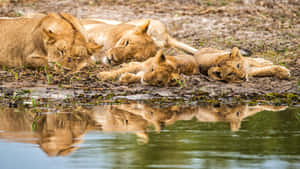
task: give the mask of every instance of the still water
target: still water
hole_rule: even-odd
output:
[[[289,169],[300,168],[300,107],[295,107],[260,105],[198,105],[162,106],[132,103],[133,104],[85,106],[54,106],[48,105],[37,107],[20,106],[13,108],[6,106],[0,106],[0,169],[63,168],[165,168],[285,168]]]

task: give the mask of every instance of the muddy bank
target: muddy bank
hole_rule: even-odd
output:
[[[300,104],[300,96],[297,84],[295,82],[286,80],[279,80],[275,78],[251,78],[250,82],[246,82],[239,84],[230,84],[222,82],[217,82],[210,79],[204,75],[184,76],[184,81],[177,86],[171,87],[164,87],[144,86],[140,84],[122,85],[117,82],[100,81],[95,76],[99,71],[107,69],[103,67],[99,66],[91,68],[76,74],[69,74],[65,72],[54,71],[42,69],[41,70],[19,69],[10,69],[0,71],[0,90],[2,102],[10,103],[24,102],[24,98],[30,101],[32,99],[46,99],[70,103],[74,102],[87,103],[98,103],[109,102],[115,103],[124,102],[124,100],[140,100],[159,103],[173,103],[210,102],[221,103],[242,102],[259,102],[277,104]],[[255,83],[261,84],[270,83],[270,85],[256,85]]]
[[[107,19],[114,19],[126,21],[139,18],[148,18],[159,19],[167,25],[170,34],[180,40],[197,48],[208,47],[214,47],[220,49],[229,49],[236,46],[244,50],[251,57],[263,57],[276,63],[285,66],[291,70],[292,78],[288,80],[281,80],[272,77],[260,78],[250,78],[249,82],[238,84],[231,84],[213,81],[204,75],[184,76],[184,82],[175,87],[166,87],[162,88],[137,84],[127,86],[114,82],[100,81],[96,79],[95,73],[108,69],[101,66],[91,67],[78,74],[70,74],[48,70],[13,69],[1,68],[0,73],[1,96],[9,98],[26,88],[33,88],[32,91],[42,87],[45,93],[68,91],[74,94],[63,94],[62,98],[71,97],[75,99],[81,98],[102,100],[109,99],[122,99],[134,95],[129,99],[161,98],[176,99],[189,101],[198,100],[234,100],[245,99],[250,100],[265,99],[280,103],[282,99],[291,104],[299,103],[300,51],[300,28],[299,13],[300,5],[298,0],[284,1],[231,1],[227,0],[217,1],[212,0],[202,1],[171,1],[167,0],[161,1],[125,1],[115,0],[113,1],[43,1],[12,3],[1,4],[0,16],[21,16],[27,13],[36,12],[58,12],[62,11],[70,13],[80,18],[87,17],[97,17]],[[167,49],[168,53],[176,54],[181,52],[174,49]],[[51,96],[40,94],[45,98]]]

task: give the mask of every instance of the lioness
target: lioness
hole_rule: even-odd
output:
[[[170,36],[168,32],[165,24],[164,24],[158,20],[150,19],[150,23],[147,30],[147,34],[152,37],[157,47],[162,48],[166,48],[173,47],[178,48],[186,52],[191,54],[195,54],[198,50],[184,43],[180,42],[171,36]],[[89,19],[92,20],[103,22],[107,24],[116,25],[122,24],[123,23],[136,26],[141,25],[147,20],[143,19],[140,19],[127,22],[123,22],[114,20],[109,20],[94,18]]]
[[[206,74],[214,80],[221,80],[229,82],[240,82],[248,79],[248,76],[276,76],[280,78],[288,78],[290,75],[289,70],[284,67],[275,65],[268,61],[258,58],[250,58],[242,57],[238,48],[233,48],[231,52],[223,51],[210,48],[203,48],[198,51],[195,56],[186,55],[180,56],[165,56],[160,50],[157,54],[155,58],[151,58],[143,62],[135,62],[123,65],[122,68],[105,72],[101,72],[96,76],[100,79],[110,79],[110,80],[118,78],[120,82],[127,83],[141,82],[142,84],[149,85],[163,86],[164,85],[175,85],[180,78],[180,73],[188,75],[196,74],[200,72]]]
[[[114,65],[119,64],[130,61],[143,61],[151,57],[155,56],[157,50],[154,42],[150,36],[146,34],[150,21],[146,19],[142,24],[137,26],[126,24],[112,25],[97,21],[83,19],[82,21],[86,30],[87,30],[89,40],[104,46],[102,50],[93,58],[97,61],[100,61],[105,64]]]
[[[69,70],[79,70],[89,62],[90,57],[95,51],[101,47],[101,46],[88,42],[87,36],[86,32],[78,20],[72,16],[66,13],[51,13],[47,15],[31,18],[26,18],[0,19],[0,41],[2,42],[0,45],[0,65],[12,67],[19,67],[23,66],[34,67],[38,67],[58,65]]]

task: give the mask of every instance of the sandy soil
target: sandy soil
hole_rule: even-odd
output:
[[[106,95],[110,93],[117,95],[146,94],[152,96],[167,97],[198,98],[204,95],[211,97],[230,97],[239,96],[250,98],[277,93],[281,96],[290,93],[295,94],[298,101],[300,97],[299,87],[300,83],[300,0],[218,0],[150,0],[130,1],[112,0],[102,1],[98,0],[56,1],[29,1],[24,0],[11,3],[0,3],[0,16],[21,16],[27,13],[36,12],[58,12],[62,11],[70,13],[79,18],[94,17],[127,21],[139,18],[150,18],[160,20],[166,24],[170,34],[180,40],[197,48],[208,47],[214,47],[220,49],[229,49],[235,46],[239,47],[250,57],[263,57],[276,63],[285,66],[291,70],[292,78],[288,80],[281,80],[272,77],[258,78],[251,78],[249,82],[238,84],[230,84],[222,82],[216,82],[203,75],[185,77],[185,83],[179,86],[161,88],[137,84],[128,86],[121,85],[115,82],[108,82],[98,81],[94,74],[104,69],[100,66],[86,69],[86,71],[76,75],[64,75],[60,73],[42,70],[16,69],[1,69],[0,74],[0,80],[1,90],[4,91],[9,88],[20,88],[27,86],[55,85],[61,88],[82,89],[97,91]],[[169,49],[168,53],[181,53],[174,49]]]

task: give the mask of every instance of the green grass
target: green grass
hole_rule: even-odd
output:
[[[36,101],[33,97],[32,99],[32,106],[35,107],[36,107]]]
[[[18,80],[19,79],[18,74],[16,71],[15,73],[14,77],[15,75],[15,80]]]
[[[32,126],[31,130],[34,131],[35,131],[36,128],[38,128],[38,124],[34,121],[32,122]]]
[[[175,79],[177,84],[182,88],[186,86],[185,81],[180,80],[176,79]]]
[[[47,73],[46,76],[48,85],[49,84],[51,83],[51,79],[52,75]]]
[[[51,83],[52,74],[49,74],[48,71],[48,67],[46,66],[45,65],[44,69],[46,76],[48,85],[49,84]]]

